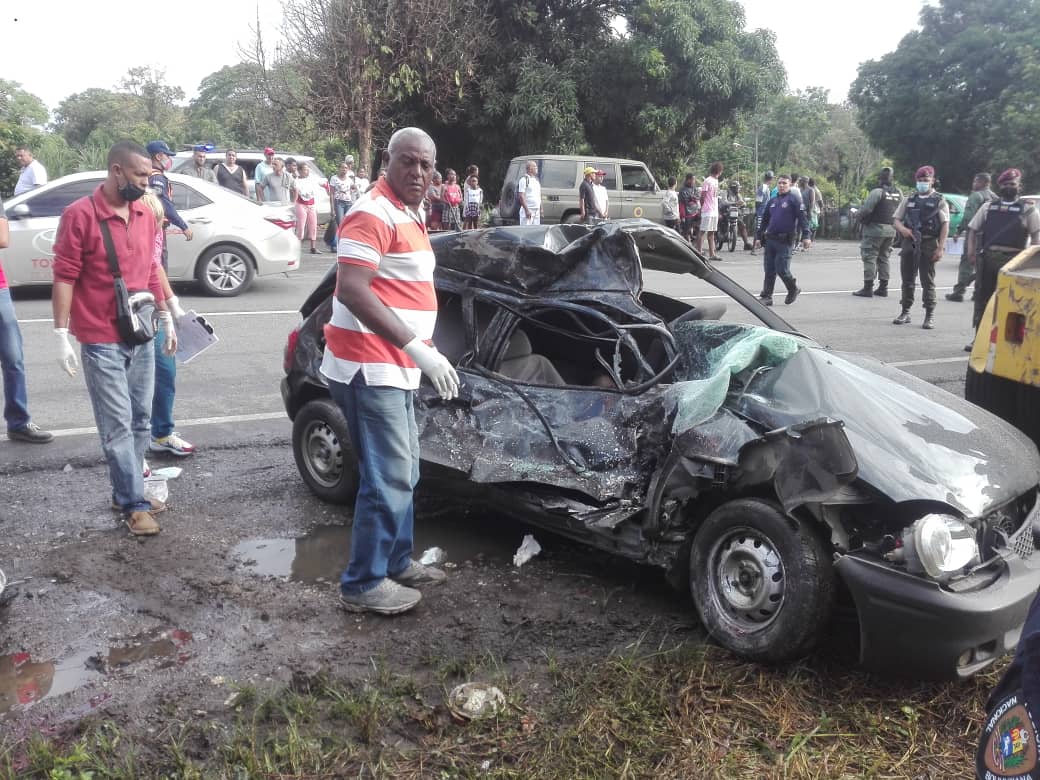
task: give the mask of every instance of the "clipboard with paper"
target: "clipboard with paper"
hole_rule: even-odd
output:
[[[198,314],[194,310],[190,310],[175,320],[175,327],[178,341],[176,359],[182,363],[187,364],[200,354],[219,341],[213,328],[203,316]]]

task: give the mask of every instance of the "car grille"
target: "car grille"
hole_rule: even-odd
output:
[[[986,515],[981,528],[981,553],[984,560],[1002,551],[1012,550],[1022,559],[1027,560],[1036,552],[1033,531],[1033,522],[1040,510],[1040,505],[1037,501],[1036,491],[1034,490]]]

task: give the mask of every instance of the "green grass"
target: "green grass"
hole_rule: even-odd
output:
[[[201,778],[312,780],[344,777],[435,778],[948,778],[968,776],[986,695],[999,676],[997,670],[964,683],[913,685],[871,677],[826,659],[774,669],[746,663],[711,645],[650,649],[638,646],[591,663],[546,654],[543,666],[511,676],[496,658],[430,659],[426,683],[376,662],[366,679],[345,681],[323,676],[297,676],[286,689],[270,692],[240,687],[226,712],[200,719],[171,713],[154,736],[134,727],[85,722],[79,732],[63,740],[1,743],[0,777],[58,780]],[[496,683],[506,694],[509,705],[493,719],[464,723],[453,721],[444,704],[447,691],[463,678]]]

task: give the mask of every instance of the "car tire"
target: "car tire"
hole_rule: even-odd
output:
[[[738,499],[722,505],[707,517],[695,534],[691,549],[689,579],[692,597],[706,630],[720,644],[736,654],[761,662],[783,663],[803,656],[817,644],[830,619],[835,595],[835,578],[829,549],[815,529],[803,521],[785,514],[776,504],[760,499]]]
[[[338,504],[352,504],[356,496],[359,478],[356,454],[350,440],[347,423],[341,410],[330,398],[319,398],[309,402],[302,407],[294,419],[292,435],[293,454],[299,471],[305,483],[315,495],[326,502]]]
[[[199,259],[196,270],[196,279],[208,294],[219,297],[231,297],[239,295],[250,287],[255,276],[252,256],[241,247],[233,244],[218,244],[206,250]]]
[[[985,409],[1007,421],[1017,426],[1018,422],[1016,418],[1017,394],[1017,383],[1003,377],[997,376],[987,372],[976,372],[969,366],[966,373],[965,386],[965,399]]]

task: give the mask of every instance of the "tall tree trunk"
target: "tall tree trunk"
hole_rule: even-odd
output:
[[[381,161],[374,161],[372,156],[373,124],[371,102],[366,102],[358,128],[359,158],[360,163],[366,166],[373,165],[369,171],[370,178],[374,180]]]

